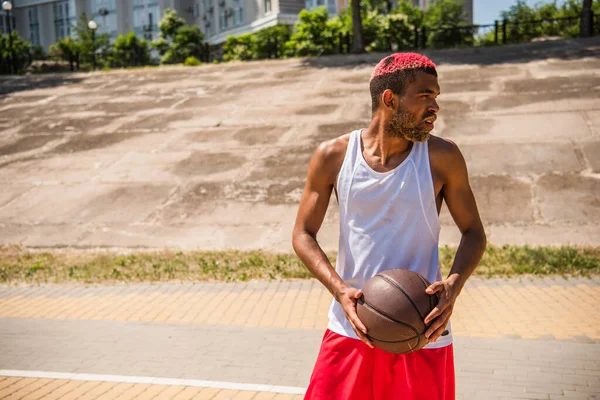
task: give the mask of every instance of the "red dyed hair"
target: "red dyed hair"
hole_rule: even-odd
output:
[[[436,69],[436,65],[427,57],[417,53],[406,52],[404,53],[395,53],[388,56],[381,60],[375,67],[371,76],[371,80],[377,77],[403,70],[412,69],[416,69],[431,68]]]

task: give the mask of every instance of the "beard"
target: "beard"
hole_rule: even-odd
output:
[[[407,110],[400,109],[385,126],[385,134],[391,137],[402,138],[414,142],[426,142],[429,138],[430,134],[430,130],[423,124],[423,120],[434,115],[434,113],[426,112],[422,117],[418,118]]]

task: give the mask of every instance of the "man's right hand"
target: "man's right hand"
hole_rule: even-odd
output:
[[[366,335],[367,333],[367,329],[358,317],[356,309],[357,302],[363,295],[362,291],[351,287],[346,287],[336,293],[336,299],[342,307],[346,316],[358,338],[370,347],[374,348],[373,344]]]

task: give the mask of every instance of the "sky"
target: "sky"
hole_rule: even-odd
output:
[[[492,24],[497,18],[499,21],[501,11],[507,10],[512,5],[516,3],[516,0],[474,0],[474,24]],[[534,0],[528,0],[527,3],[532,5],[540,2],[544,3],[548,1]]]

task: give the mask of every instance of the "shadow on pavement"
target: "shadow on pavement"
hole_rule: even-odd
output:
[[[78,83],[84,80],[80,77],[75,77],[67,75],[63,76],[55,75],[33,75],[35,76],[0,77],[0,100],[2,100],[2,96],[16,92],[55,87],[65,85]]]

